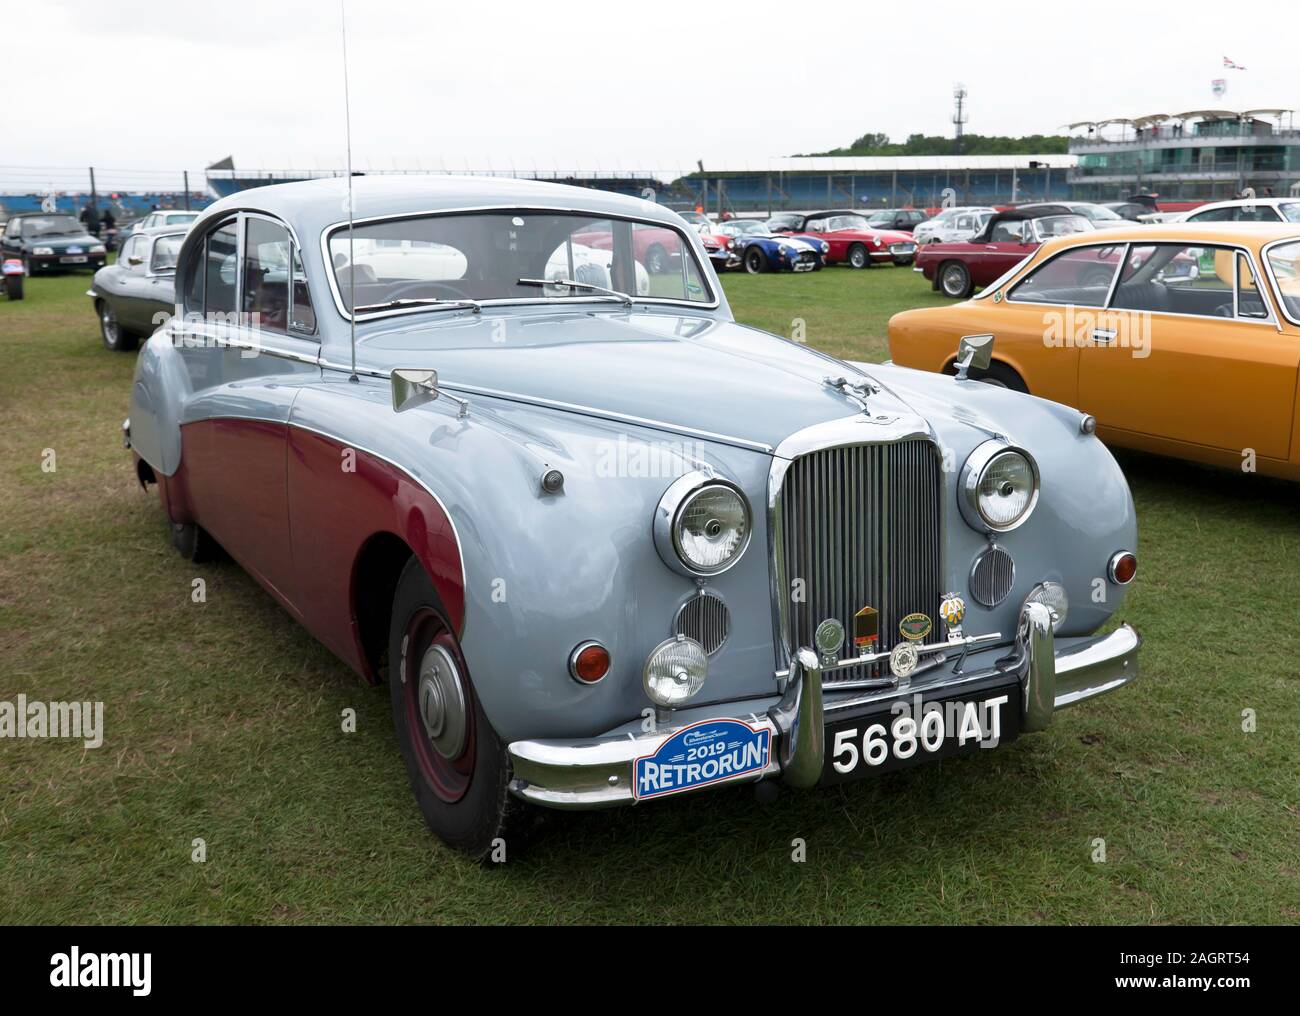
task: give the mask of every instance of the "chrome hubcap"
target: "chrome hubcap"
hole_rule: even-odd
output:
[[[418,683],[418,708],[428,739],[439,754],[448,759],[456,759],[464,749],[466,738],[466,703],[458,667],[451,655],[443,646],[435,644],[429,647],[421,660]]]

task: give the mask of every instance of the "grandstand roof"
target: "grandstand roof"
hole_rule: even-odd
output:
[[[704,175],[789,172],[843,173],[896,171],[945,172],[970,170],[977,171],[1027,169],[1031,160],[1051,168],[1071,169],[1077,164],[1077,156],[1069,154],[1025,154],[1021,155],[922,156],[828,156],[792,157],[705,164]]]

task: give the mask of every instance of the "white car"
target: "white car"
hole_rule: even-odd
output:
[[[917,225],[912,233],[917,245],[933,242],[952,242],[966,240],[977,234],[987,223],[996,210],[986,206],[968,206],[945,209],[936,216]]]
[[[1095,229],[1115,228],[1133,225],[1131,220],[1126,219],[1110,209],[1096,203],[1064,201],[1055,203],[1065,206],[1073,213],[1089,220]]]
[[[1201,206],[1183,214],[1180,221],[1189,222],[1257,221],[1264,222],[1300,222],[1300,198],[1285,198],[1268,197],[1214,202]]]

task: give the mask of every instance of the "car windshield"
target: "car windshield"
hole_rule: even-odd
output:
[[[769,230],[766,223],[753,220],[734,220],[725,224],[724,231],[731,235],[760,234],[767,234]]]
[[[1034,229],[1040,240],[1087,231],[1093,228],[1089,220],[1079,215],[1060,215],[1038,218],[1033,220]]]
[[[1090,205],[1082,205],[1074,206],[1075,212],[1093,221],[1110,220],[1121,220],[1120,216],[1110,209],[1102,206]]]
[[[71,216],[63,215],[53,215],[23,219],[21,228],[23,236],[70,235],[81,234],[84,230],[78,221]]]
[[[191,223],[198,217],[199,213],[195,212],[181,212],[177,213],[170,213],[165,216],[164,225],[178,225]]]
[[[765,226],[771,231],[778,231],[786,229],[795,229],[801,227],[802,217],[795,215],[777,215],[766,221]]]
[[[832,217],[829,221],[829,231],[839,231],[869,228],[869,221],[861,215],[841,215]]]
[[[525,210],[469,214],[430,215],[357,225],[351,240],[346,225],[331,230],[328,246],[343,308],[351,309],[353,291],[358,312],[377,312],[464,301],[609,300],[629,297],[700,303],[713,303],[714,297],[689,241],[675,228],[657,223],[608,219],[590,215]]]

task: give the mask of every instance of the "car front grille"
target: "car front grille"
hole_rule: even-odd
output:
[[[899,622],[911,612],[925,613],[935,624],[926,642],[946,638],[937,612],[942,596],[942,472],[935,445],[922,438],[883,444],[859,445],[820,450],[794,459],[785,474],[777,500],[777,595],[785,597],[786,607],[782,612],[791,650],[812,646],[816,626],[830,617],[839,620],[847,632],[841,655],[845,658],[860,655],[853,645],[854,615],[866,605],[877,609],[880,635],[875,651],[889,651],[900,639]],[[828,683],[886,676],[887,664],[883,663],[846,668],[827,676]]]
[[[817,255],[814,251],[808,250],[800,251],[799,258],[799,262],[815,263],[817,259]]]

